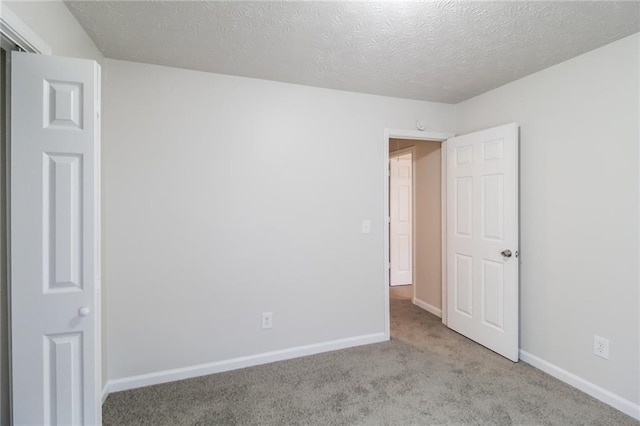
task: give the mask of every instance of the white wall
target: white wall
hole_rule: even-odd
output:
[[[109,279],[108,308],[109,326],[109,375],[116,379],[316,343],[383,332],[383,161],[384,128],[412,129],[419,118],[429,123],[434,131],[451,131],[455,125],[454,106],[389,98],[111,60],[106,60],[104,95],[104,162],[106,233],[106,268]],[[260,329],[261,312],[274,312],[274,328],[265,332]],[[372,220],[372,234],[363,236],[360,230],[362,219]]]
[[[462,103],[458,105],[458,133],[465,133],[514,121],[520,123],[521,141],[521,349],[602,387],[636,404],[640,403],[639,206],[639,38],[636,34]],[[610,360],[606,361],[592,355],[594,333],[610,340]]]
[[[2,8],[8,7],[21,20],[41,39],[51,48],[53,55],[90,59],[102,64],[105,58],[62,1],[58,0],[50,0],[48,1],[2,1]],[[105,339],[107,322],[103,314],[103,357],[106,356],[106,343]],[[106,369],[107,364],[104,362],[102,375],[103,384],[106,384],[108,373]],[[102,281],[104,293],[108,286],[103,273]],[[106,312],[103,302],[103,313]]]

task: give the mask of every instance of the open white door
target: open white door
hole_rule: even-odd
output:
[[[390,286],[412,284],[413,279],[412,264],[412,154],[408,153],[390,158],[389,162],[390,178],[390,273]]]
[[[15,425],[95,425],[101,423],[100,372],[99,216],[99,66],[93,61],[14,52],[11,57],[11,195],[11,316],[13,421]]]
[[[515,123],[453,138],[447,141],[447,310],[449,327],[513,361],[518,361],[518,331],[519,323],[518,236],[518,127]]]

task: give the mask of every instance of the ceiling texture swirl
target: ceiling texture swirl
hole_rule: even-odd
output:
[[[110,58],[372,94],[450,103],[457,103],[621,38],[640,31],[640,2],[517,1],[334,2],[287,1],[283,2],[208,1],[66,1],[66,5],[79,21],[106,57]]]

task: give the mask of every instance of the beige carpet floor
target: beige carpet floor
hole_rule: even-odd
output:
[[[413,305],[410,300],[394,297],[391,301],[392,325],[392,341],[165,384],[110,394],[103,408],[104,425],[416,425],[454,424],[459,425],[640,425],[637,421],[573,388],[522,362],[513,363],[444,327],[438,318]]]

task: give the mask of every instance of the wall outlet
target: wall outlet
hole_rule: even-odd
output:
[[[594,355],[595,355],[608,360],[609,358],[609,340],[596,335],[594,335],[594,347],[593,351]]]
[[[273,314],[272,312],[262,313],[261,329],[271,329],[273,326]]]

